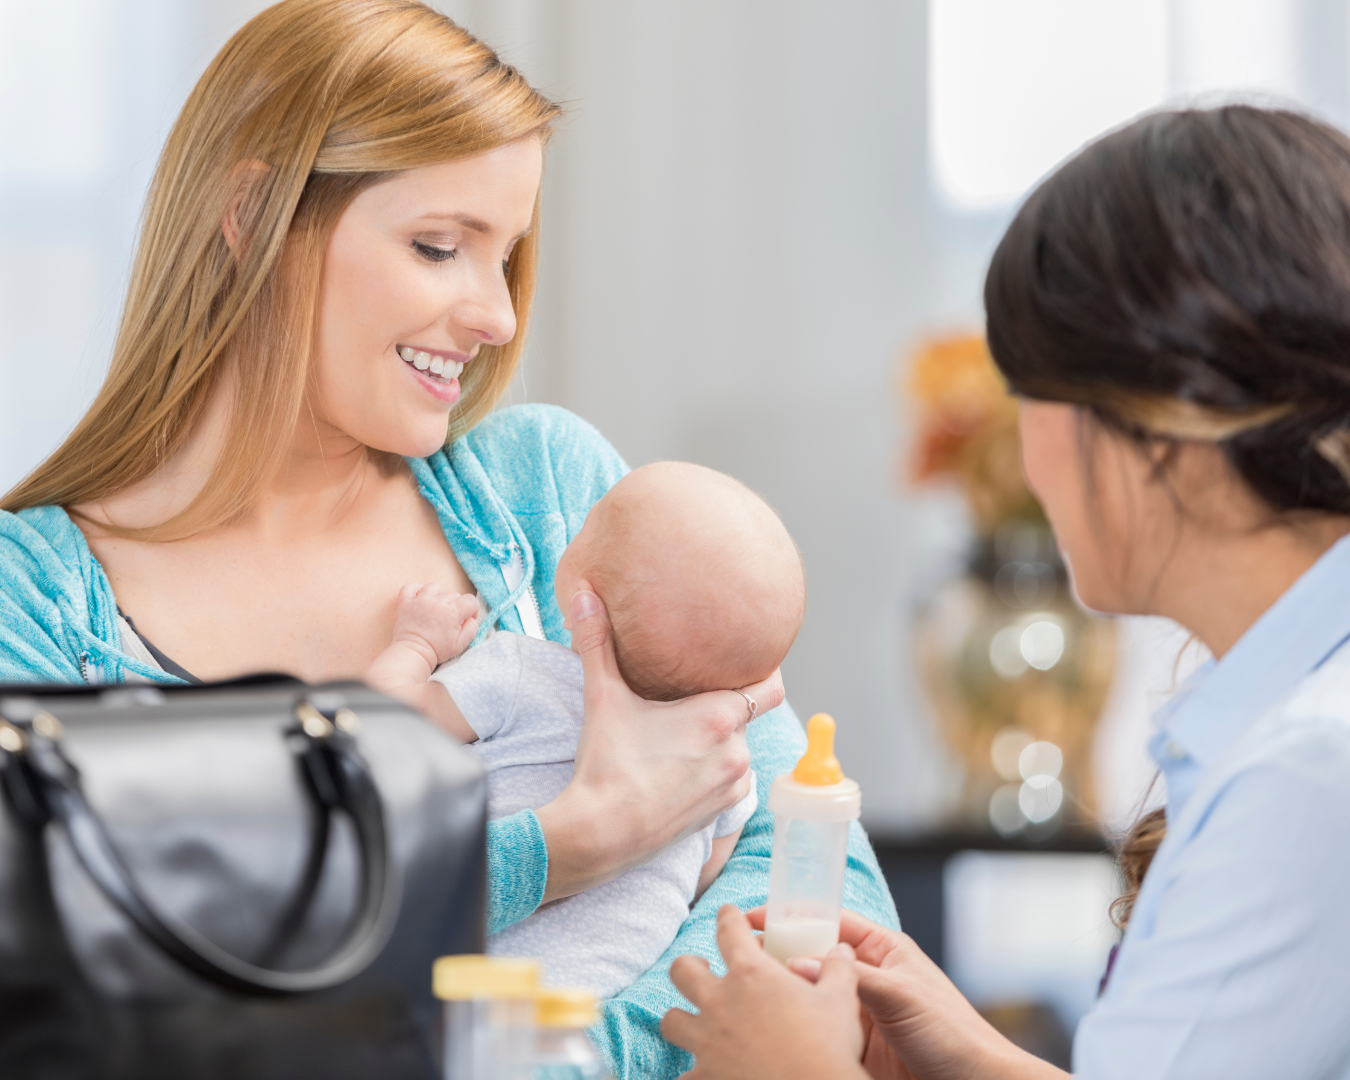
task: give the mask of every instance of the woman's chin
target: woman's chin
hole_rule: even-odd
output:
[[[432,456],[445,446],[448,436],[448,417],[443,417],[436,423],[422,423],[412,430],[405,426],[393,432],[376,434],[361,441],[372,450],[408,458],[424,458]]]
[[[425,458],[434,455],[445,447],[448,437],[447,431],[442,430],[438,436],[425,440],[419,441],[416,445],[400,451],[401,456],[412,458]]]

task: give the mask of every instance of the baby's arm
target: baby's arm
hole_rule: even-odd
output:
[[[713,840],[711,854],[701,870],[696,888],[696,900],[707,889],[720,873],[728,861],[740,837],[742,829],[738,828],[732,833]]]
[[[754,814],[758,806],[758,781],[753,771],[751,771],[751,791],[737,804],[718,818],[713,827],[713,837],[710,856],[700,872],[696,888],[696,899],[711,885],[726,865],[740,837],[745,824]],[[717,835],[729,826],[734,830]]]
[[[442,684],[427,681],[438,665],[461,654],[477,633],[479,617],[478,599],[472,595],[448,593],[435,583],[426,585],[409,584],[400,590],[392,642],[370,665],[363,678],[367,684],[404,702],[465,743],[475,741],[477,736]]]

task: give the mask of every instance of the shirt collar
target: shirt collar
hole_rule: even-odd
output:
[[[1174,698],[1154,714],[1159,731],[1150,747],[1168,779],[1171,810],[1177,810],[1190,791],[1177,791],[1174,769],[1185,758],[1202,768],[1213,762],[1262,714],[1332,655],[1350,636],[1350,539],[1349,535],[1334,543],[1249,629],[1219,662],[1210,661],[1192,676]]]

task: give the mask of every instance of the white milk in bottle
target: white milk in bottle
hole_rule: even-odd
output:
[[[833,751],[835,721],[826,714],[816,714],[807,723],[808,748],[793,772],[775,779],[768,804],[775,815],[774,839],[763,945],[768,953],[783,963],[792,957],[819,957],[838,941],[840,913],[850,822],[860,816],[860,789],[856,782],[845,777]]]

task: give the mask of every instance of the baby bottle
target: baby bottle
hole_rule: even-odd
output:
[[[475,955],[441,957],[433,966],[433,989],[436,996],[445,1002],[443,1070],[444,1080],[527,1080],[531,1071],[535,1032],[535,1002],[539,979],[538,965],[533,960]]]
[[[609,1075],[585,1030],[599,1019],[595,996],[586,990],[540,989],[536,1001],[536,1042],[532,1080],[602,1080]]]
[[[812,716],[807,725],[808,747],[792,774],[779,776],[772,786],[768,805],[776,817],[763,945],[767,952],[782,963],[793,957],[819,957],[837,942],[850,822],[860,816],[860,789],[856,781],[845,778],[833,751],[835,721],[825,713]]]

